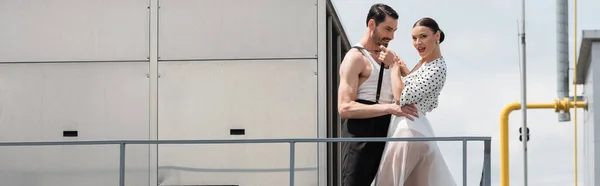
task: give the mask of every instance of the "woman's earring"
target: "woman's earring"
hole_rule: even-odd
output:
[[[440,42],[441,41],[437,40],[437,44],[440,44]]]

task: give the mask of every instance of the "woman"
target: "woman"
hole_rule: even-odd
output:
[[[444,85],[446,76],[446,64],[441,54],[439,46],[444,40],[444,34],[440,29],[436,21],[430,18],[423,18],[414,23],[412,32],[413,44],[421,58],[416,66],[410,72],[399,58],[392,68],[392,85],[395,103],[401,105],[416,104],[420,115],[412,121],[402,116],[392,116],[388,137],[433,137],[434,133],[430,124],[426,117],[426,113],[430,112],[438,106],[438,97]],[[387,143],[377,175],[372,185],[384,186],[454,186],[455,182],[437,146],[437,141],[399,141]]]

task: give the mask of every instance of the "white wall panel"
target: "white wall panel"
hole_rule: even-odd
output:
[[[591,63],[588,70],[585,84],[583,85],[583,89],[582,93],[584,97],[584,99],[588,104],[588,109],[584,110],[582,118],[584,122],[582,131],[584,136],[583,145],[583,163],[583,175],[584,183],[587,183],[587,185],[594,185],[596,179],[593,177],[595,176],[596,162],[597,157],[596,156],[595,140],[599,137],[595,136],[595,132],[598,127],[595,126],[595,116],[598,111],[595,108],[595,93],[594,89],[598,89],[598,84],[595,78],[599,78],[594,75],[594,69],[597,69],[596,65]]]
[[[317,54],[317,0],[297,0],[291,1],[281,0],[163,0],[160,2],[159,25],[159,56],[161,60],[186,59],[220,59],[243,58],[314,58]]]
[[[149,134],[148,113],[148,63],[135,63],[117,62],[115,63],[35,63],[0,64],[0,141],[54,141],[132,139],[148,139]],[[0,179],[3,185],[30,185],[47,186],[80,185],[101,186],[118,184],[119,147],[115,145],[103,145],[101,146],[56,146],[34,147],[0,147]],[[126,158],[127,172],[127,183],[133,185],[148,185],[148,145],[132,145],[127,148]],[[63,137],[63,130],[78,130],[79,137]]]
[[[89,60],[93,61],[104,60],[147,60],[148,56],[149,20],[148,8],[149,0],[15,0],[0,0],[0,62],[29,61],[75,61]]]
[[[600,42],[593,42],[590,51],[590,63],[587,80],[584,86],[585,101],[588,103],[588,109],[584,116],[584,157],[584,178],[586,185],[600,185],[600,143],[598,139],[600,138],[600,127],[597,126],[596,122],[600,116],[600,111],[595,103],[599,94],[596,93],[600,92],[600,73],[595,71],[600,71]]]
[[[166,62],[159,63],[159,139],[225,139],[248,138],[317,138],[317,60],[269,60],[264,61]],[[226,144],[222,145],[165,145],[159,147],[159,177],[164,185],[234,185],[279,186],[288,184],[289,148],[287,144]],[[317,144],[297,144],[296,155],[296,184],[302,186],[317,185]],[[246,129],[246,135],[230,135],[230,129]]]

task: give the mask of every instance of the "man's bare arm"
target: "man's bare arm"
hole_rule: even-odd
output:
[[[354,50],[348,52],[340,66],[340,83],[338,91],[338,111],[341,118],[347,119],[351,118],[355,119],[376,117],[388,114],[388,109],[389,105],[385,104],[381,104],[367,105],[354,101],[356,98],[359,81],[359,76],[365,65],[363,61],[363,57],[361,53]]]

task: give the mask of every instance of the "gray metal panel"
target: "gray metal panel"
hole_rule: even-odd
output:
[[[583,91],[582,93],[587,103],[588,101],[588,109],[583,112],[583,136],[584,141],[583,142],[583,179],[586,184],[585,186],[593,186],[595,180],[594,176],[595,162],[596,155],[595,157],[594,142],[595,137],[594,124],[594,116],[596,111],[594,103],[595,97],[595,93],[594,89],[596,80],[595,79],[594,71],[594,67],[591,65],[587,75],[588,82],[587,80],[583,86]]]
[[[148,27],[149,23],[148,16],[148,0],[107,1],[103,0],[54,0],[50,1],[28,0],[0,0],[0,38],[0,62],[77,61],[134,60],[146,60],[148,56]]]
[[[158,11],[159,13],[158,2],[160,0],[150,0],[151,5],[150,8],[150,50],[149,73],[150,91],[149,95],[150,119],[150,134],[149,138],[154,140],[158,139]],[[152,186],[160,185],[161,179],[158,175],[158,145],[150,145],[149,149],[150,153],[149,161],[150,167],[149,173],[150,181],[149,181]]]
[[[590,68],[587,78],[592,81],[587,81],[583,86],[583,95],[585,99],[588,103],[588,109],[583,111],[583,148],[583,182],[587,184],[584,186],[590,186],[594,181],[594,161],[595,157],[594,152],[594,116],[595,108],[594,104],[591,104],[594,100],[593,82],[595,82],[593,79],[593,72]]]
[[[591,144],[589,149],[592,156],[588,160],[590,161],[583,163],[594,167],[589,175],[593,186],[600,185],[600,166],[599,155],[600,147],[600,143],[597,142],[597,140],[600,135],[600,127],[597,127],[595,123],[596,118],[600,118],[600,110],[594,108],[596,107],[595,103],[596,97],[600,95],[600,94],[595,94],[595,92],[600,92],[600,76],[598,76],[600,69],[600,40],[598,41],[594,41],[591,45],[590,55],[591,69],[588,70],[593,73],[592,78],[594,78],[591,83],[592,87],[591,100],[586,100],[591,108],[590,107],[589,111],[592,117],[585,122],[590,126],[592,132],[591,139],[587,138]]]
[[[600,134],[600,127],[595,127],[595,118],[600,117],[600,111],[596,109],[595,100],[598,95],[594,92],[600,92],[600,87],[597,82],[600,82],[600,76],[597,76],[600,66],[597,65],[600,64],[600,42],[594,42],[589,44],[587,49],[589,53],[587,57],[590,61],[589,66],[587,66],[586,75],[587,80],[585,81],[583,93],[585,100],[588,104],[587,110],[584,110],[584,118],[583,130],[584,136],[583,153],[584,159],[583,176],[584,182],[586,186],[593,186],[600,185],[599,180],[595,178],[600,177],[600,161],[598,161],[598,150],[600,150],[600,143],[596,143],[597,139]]]
[[[89,140],[131,139],[148,139],[148,80],[146,76],[148,69],[148,63],[135,63],[120,62],[116,63],[38,63],[0,64],[0,127],[0,141],[58,141]],[[115,146],[10,147],[0,147],[0,179],[3,185],[26,185],[49,186],[76,185],[104,186],[118,183],[119,147]],[[148,185],[148,145],[131,145],[127,151],[127,184],[136,185]],[[63,137],[63,130],[78,130],[79,137]]]
[[[332,31],[327,28],[328,21],[326,1],[322,0],[317,3],[318,9],[317,29],[318,33],[317,35],[318,53],[317,72],[318,76],[317,81],[317,123],[313,126],[315,127],[319,138],[327,138],[327,117],[328,113],[327,104],[327,66],[330,61],[327,59],[328,55],[328,43],[327,39],[328,33]],[[322,186],[327,186],[327,143],[318,143],[318,180],[317,185]]]
[[[590,67],[589,72],[587,75],[588,80],[583,86],[583,95],[585,99],[588,104],[588,109],[583,112],[583,163],[583,181],[586,185],[584,186],[593,186],[595,181],[594,175],[595,163],[594,164],[596,157],[594,147],[594,139],[596,138],[594,128],[594,116],[596,111],[594,103],[595,97],[594,91],[594,87],[596,80],[594,80],[595,76],[594,77],[593,67]]]
[[[182,62],[159,62],[159,139],[225,139],[248,138],[316,138],[317,112],[317,60],[306,60],[229,61],[201,62],[188,61]],[[165,185],[226,185],[230,184],[272,186],[288,185],[289,149],[288,144],[229,144],[227,145],[163,145],[159,147],[159,176]],[[317,144],[296,144],[296,185],[317,185]],[[245,129],[245,135],[230,135],[230,129]]]
[[[579,50],[579,54],[577,64],[577,79],[576,84],[583,84],[585,83],[589,67],[590,67],[591,59],[591,53],[592,43],[596,42],[600,42],[600,30],[583,30],[582,33],[582,38],[581,45]]]
[[[278,0],[221,0],[217,1],[199,0],[166,0],[160,1],[159,26],[159,56],[161,60],[200,59],[270,58],[304,58],[317,56],[317,0],[286,1]]]

